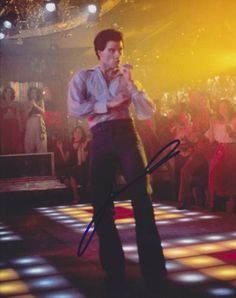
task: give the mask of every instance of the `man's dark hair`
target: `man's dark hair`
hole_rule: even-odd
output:
[[[122,33],[113,29],[105,29],[107,30],[100,31],[96,36],[94,40],[94,48],[98,59],[100,59],[98,53],[99,50],[102,51],[104,50],[107,44],[107,42],[111,41],[115,41],[117,42],[122,41],[123,43],[123,37]]]

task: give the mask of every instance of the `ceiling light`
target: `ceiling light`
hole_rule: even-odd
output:
[[[52,12],[56,11],[56,4],[52,1],[50,1],[46,3],[45,7],[48,12]]]
[[[94,4],[89,4],[88,7],[88,12],[92,14],[95,14],[97,11],[97,6]]]
[[[2,32],[0,32],[0,40],[4,39],[5,38],[5,34]]]
[[[11,29],[12,27],[12,22],[8,20],[5,20],[3,23],[4,27],[7,29]]]

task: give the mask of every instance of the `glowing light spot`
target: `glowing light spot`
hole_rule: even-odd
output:
[[[5,20],[3,23],[4,27],[8,29],[11,29],[12,28],[12,24],[9,20]]]
[[[56,10],[56,6],[55,3],[51,2],[50,3],[46,3],[45,7],[48,12],[54,12]]]
[[[172,246],[170,242],[164,241],[161,242],[162,247],[166,247],[164,248],[168,247],[171,247]]]
[[[2,32],[0,32],[0,40],[4,39],[5,38],[5,34]]]
[[[65,215],[60,215],[53,217],[58,220],[70,219],[69,218],[69,217]]]
[[[196,251],[193,250],[185,247],[179,247],[175,248],[168,248],[164,249],[164,253],[167,258],[177,258],[184,257],[193,256],[197,254]]]
[[[87,297],[77,291],[73,290],[70,290],[66,289],[66,290],[58,292],[51,293],[51,292],[46,294],[48,295],[42,297],[49,298],[76,298],[74,297],[79,298],[85,298]],[[20,296],[19,298],[21,298]]]
[[[200,212],[186,212],[185,214],[189,216],[193,216],[201,214]]]
[[[124,224],[126,225],[118,224],[117,223],[117,227],[120,231],[121,230],[127,229],[135,227],[135,224],[133,223],[129,223],[131,224]]]
[[[208,256],[194,256],[196,257],[192,257],[186,258],[178,259],[178,263],[179,262],[185,265],[190,266],[194,268],[199,268],[213,266],[220,265],[224,264],[224,262],[218,259]]]
[[[57,217],[61,215],[59,212],[53,211],[54,212],[50,212],[50,217],[54,217],[52,218]]]
[[[184,267],[182,265],[176,262],[172,261],[167,261],[166,263],[166,267],[168,271],[173,271],[180,270]]]
[[[227,240],[229,241],[220,242],[220,244],[221,244],[225,247],[232,249],[236,249],[236,240]]]
[[[0,231],[0,236],[3,235],[12,234],[12,232],[8,230],[2,230],[4,231]]]
[[[82,228],[86,227],[86,224],[82,223],[80,223],[76,222],[76,223],[71,224],[71,227],[76,228]]]
[[[54,274],[58,272],[51,266],[47,265],[44,266],[41,266],[30,268],[23,269],[19,272],[23,275],[30,275],[35,276],[33,275],[48,274]]]
[[[97,11],[97,6],[95,4],[92,4],[88,5],[88,12],[92,14],[95,14]]]
[[[19,277],[16,271],[12,269],[2,269],[4,270],[0,270],[0,278],[1,282],[3,281],[10,280],[19,279]]]
[[[187,239],[182,239],[175,241],[178,243],[182,244],[186,244],[199,243],[199,240],[190,238],[185,238]]]
[[[135,222],[134,218],[121,218],[123,219],[119,219],[115,220],[115,222],[121,224],[122,223],[123,224],[130,223],[134,223]]]
[[[52,210],[48,209],[46,210],[41,210],[40,212],[48,214],[47,213],[49,214],[52,213],[55,213],[55,210]],[[58,214],[57,212],[56,214]]]
[[[165,220],[160,220],[159,222],[159,219],[157,225],[162,225],[171,224],[172,222],[167,220],[163,221]]]
[[[182,215],[180,214],[171,213],[167,214],[164,214],[156,217],[155,215],[156,220],[157,219],[174,219],[182,217]]]
[[[224,251],[225,249],[225,247],[224,247],[218,243],[217,244],[215,243],[205,243],[207,244],[202,244],[193,246],[191,247],[195,250],[201,253],[211,253],[215,252]]]
[[[14,235],[10,236],[7,236],[1,237],[0,241],[17,241],[22,239],[18,236]]]
[[[155,216],[156,215],[160,215],[167,214],[167,212],[166,211],[158,210],[160,209],[154,211]]]
[[[13,281],[15,282],[11,282],[1,283],[0,292],[1,295],[13,295],[29,293],[29,289],[28,289],[27,285],[22,282],[18,281]]]
[[[236,273],[236,266],[230,265],[226,265],[224,266],[220,266],[211,268],[201,269],[200,271],[212,277],[222,280],[231,280],[235,279]]]
[[[194,220],[191,218],[182,218],[177,220],[179,221],[177,222],[189,222]]]
[[[209,290],[208,289],[208,293],[209,293],[216,296],[216,297],[223,296],[221,297],[226,296],[227,296],[235,294],[236,296],[236,291],[234,289],[228,288],[214,288]]]
[[[69,206],[63,205],[56,207],[57,210],[64,209],[62,208],[67,208]]]
[[[137,246],[135,245],[123,245],[123,250],[126,252],[130,252],[137,251]]]
[[[174,208],[170,206],[162,206],[160,207],[159,208],[159,209],[164,210],[168,210],[168,211]]]
[[[17,265],[33,265],[45,263],[45,260],[43,258],[37,257],[24,257],[26,258],[22,258],[16,259],[11,261],[12,264]]]
[[[77,221],[72,219],[64,219],[66,220],[61,220],[62,223],[67,224],[73,224],[77,223]]]
[[[35,279],[31,281],[28,282],[30,286],[33,289],[45,289],[56,288],[60,288],[64,287],[69,286],[69,285],[68,281],[64,278],[59,276],[58,277],[54,277],[50,276],[50,278],[41,278]]]
[[[200,219],[210,219],[219,218],[217,216],[211,215],[204,215],[202,216],[197,217]]]
[[[221,235],[209,235],[211,236],[202,237],[206,240],[210,240],[215,241],[225,239],[225,236]]]
[[[202,274],[198,273],[186,272],[188,273],[182,273],[174,274],[170,277],[171,279],[179,282],[188,283],[200,283],[206,281],[208,278]]]

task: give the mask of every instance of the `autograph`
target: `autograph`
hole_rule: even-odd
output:
[[[129,183],[127,184],[121,189],[115,192],[113,192],[112,186],[108,197],[99,211],[94,215],[92,220],[91,221],[88,225],[80,241],[77,252],[77,256],[79,257],[83,255],[92,239],[99,223],[103,216],[107,206],[108,206],[108,203],[120,194],[128,189],[131,185],[135,184],[138,180],[142,178],[148,174],[150,174],[160,167],[163,164],[173,157],[179,154],[179,149],[177,152],[176,150],[179,146],[181,141],[177,139],[170,142],[166,145],[158,152],[157,152],[148,164],[144,169],[145,170],[141,173]],[[162,158],[158,161],[155,160],[166,150],[166,149],[170,147],[175,144],[174,148],[173,148]],[[87,237],[88,233],[92,227],[93,229],[89,237]]]

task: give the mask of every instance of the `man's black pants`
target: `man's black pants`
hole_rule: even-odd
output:
[[[145,154],[144,156],[143,148],[135,129],[132,120],[112,120],[98,124],[91,129],[93,135],[91,147],[90,181],[92,188],[92,202],[95,216],[101,210],[105,210],[103,215],[97,226],[97,234],[99,239],[100,259],[103,268],[109,276],[120,278],[124,276],[125,266],[124,254],[118,231],[115,225],[113,217],[113,204],[111,199],[104,209],[104,204],[108,199],[117,169],[118,164],[127,183],[130,183],[136,177],[144,172]],[[151,200],[147,191],[147,178],[145,176],[129,188],[136,226],[136,237],[141,271],[145,280],[153,282],[161,280],[166,275],[165,262],[159,234],[156,227]]]

